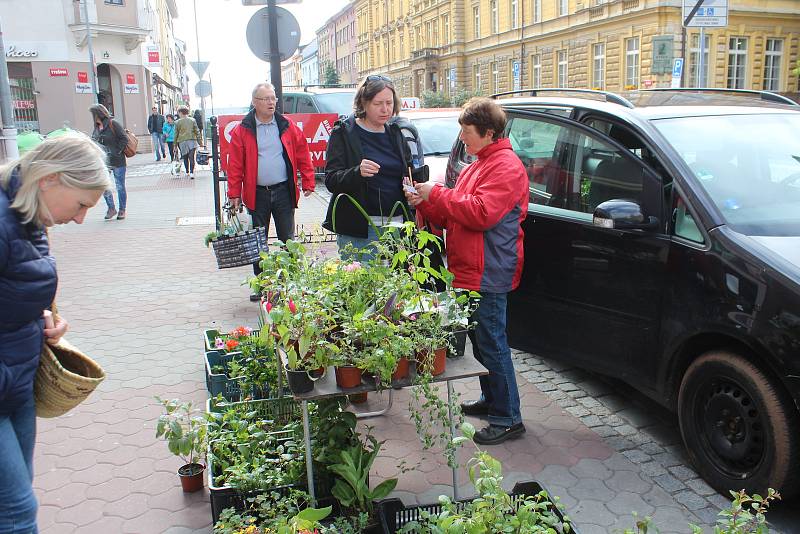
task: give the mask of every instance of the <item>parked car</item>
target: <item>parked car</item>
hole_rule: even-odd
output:
[[[634,92],[623,96],[588,91],[533,91],[534,96],[500,99],[509,118],[506,133],[531,178],[529,212],[524,224],[525,264],[520,287],[509,296],[508,330],[512,346],[616,377],[677,412],[686,451],[699,473],[720,493],[743,488],[754,493],[774,486],[786,496],[797,495],[800,484],[800,156],[800,106],[771,93],[676,90]],[[447,182],[452,186],[469,159],[458,140],[449,157]]]
[[[282,94],[283,114],[302,113],[333,113],[346,116],[353,112],[353,103],[356,92],[356,88],[329,88],[317,86],[306,86],[302,88],[285,87]]]
[[[453,139],[457,137],[460,131],[460,127],[458,123],[458,117],[461,112],[460,108],[446,108],[424,109],[404,110],[399,115],[400,120],[406,119],[412,122],[421,143],[424,163],[429,166],[430,174],[430,179],[444,184],[448,158],[453,144]]]

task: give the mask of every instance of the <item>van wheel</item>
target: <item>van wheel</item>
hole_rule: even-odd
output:
[[[778,489],[785,498],[796,494],[800,480],[800,426],[797,412],[789,398],[759,368],[735,353],[724,351],[711,351],[702,355],[690,365],[684,376],[680,387],[678,403],[680,429],[690,459],[703,478],[720,493],[727,496],[729,490],[745,489],[749,493],[764,493],[768,487]]]

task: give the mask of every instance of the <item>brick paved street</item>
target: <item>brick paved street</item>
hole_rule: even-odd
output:
[[[92,398],[65,417],[39,421],[35,486],[41,502],[40,528],[43,533],[167,533],[210,532],[210,511],[207,491],[184,496],[176,473],[181,461],[169,453],[165,443],[155,440],[154,423],[160,411],[153,396],[176,397],[201,403],[205,400],[200,330],[207,326],[255,325],[256,306],[248,301],[247,268],[217,271],[212,252],[201,244],[212,224],[176,225],[178,217],[211,217],[213,201],[209,172],[199,172],[195,181],[170,177],[167,164],[155,165],[143,154],[129,171],[129,220],[103,222],[104,206],[92,210],[83,226],[71,225],[53,230],[52,242],[60,273],[59,307],[72,326],[68,338],[103,364],[109,376]],[[606,533],[632,525],[631,511],[653,516],[661,532],[688,532],[687,522],[709,525],[724,502],[686,467],[674,426],[649,423],[654,414],[642,413],[630,399],[617,395],[612,387],[578,371],[525,354],[515,354],[527,431],[524,437],[489,450],[503,461],[507,485],[533,477],[559,496],[583,534]],[[373,472],[376,478],[398,476],[397,464],[401,458],[420,469],[400,475],[396,494],[408,504],[435,501],[438,493],[447,493],[451,475],[439,454],[423,453],[407,414],[407,392],[398,392],[389,415],[369,420],[379,438],[388,440]],[[297,221],[308,225],[321,220],[325,203],[321,197],[302,199]],[[455,385],[465,399],[476,395],[477,380]],[[463,491],[468,492],[466,475],[460,476]],[[384,401],[374,395],[370,405]]]

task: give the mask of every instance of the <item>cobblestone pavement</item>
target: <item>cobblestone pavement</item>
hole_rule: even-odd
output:
[[[210,177],[201,171],[195,180],[173,178],[154,163],[143,161],[153,175],[130,171],[128,220],[103,221],[104,207],[91,211],[84,224],[54,228],[51,241],[60,273],[59,307],[71,325],[68,338],[103,364],[109,377],[89,400],[64,417],[39,421],[34,484],[41,503],[40,528],[43,533],[165,533],[211,532],[207,490],[187,496],[181,492],[176,470],[180,463],[153,434],[159,410],[153,396],[176,397],[202,404],[205,400],[200,330],[209,326],[255,325],[256,305],[248,302],[248,288],[242,285],[250,269],[217,270],[212,253],[202,246],[202,238],[211,228],[210,223],[178,225],[177,220],[206,218],[213,213]],[[678,463],[659,468],[655,458],[680,457],[677,442],[662,443],[671,433],[647,441],[632,437],[640,433],[617,408],[605,415],[596,410],[613,393],[590,389],[575,371],[517,353],[527,434],[522,438],[490,449],[504,464],[507,486],[518,480],[535,478],[560,497],[583,534],[601,534],[631,525],[631,511],[653,515],[662,532],[687,532],[686,522],[709,524],[716,505],[724,504]],[[422,452],[406,410],[406,392],[399,392],[390,414],[369,421],[378,437],[387,440],[384,453],[375,464],[375,478],[396,476],[399,459],[420,467],[413,472],[401,474],[397,492],[407,503],[434,502],[437,494],[446,493],[452,477],[439,454]],[[311,226],[321,220],[326,202],[317,195],[301,201],[297,221]],[[477,394],[475,380],[456,383],[456,389],[467,399]],[[581,409],[595,410],[601,425]],[[461,475],[462,494],[468,492],[465,475]],[[375,395],[371,404],[383,400]]]

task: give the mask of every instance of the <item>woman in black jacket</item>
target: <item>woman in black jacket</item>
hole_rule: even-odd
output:
[[[111,117],[106,107],[101,104],[94,104],[89,109],[93,117],[94,129],[92,135],[92,139],[103,147],[107,155],[108,166],[114,178],[119,199],[119,212],[115,209],[113,193],[109,190],[104,193],[104,198],[108,207],[105,219],[110,220],[116,215],[118,220],[126,219],[126,211],[127,197],[125,184],[126,172],[126,158],[124,150],[128,142],[127,136],[122,125]]]
[[[332,132],[328,143],[325,182],[327,188],[332,194],[323,227],[338,234],[337,241],[340,252],[350,243],[358,250],[370,249],[370,243],[379,239],[374,229],[390,222],[401,222],[409,208],[403,193],[403,179],[412,167],[410,150],[398,126],[386,123],[400,111],[400,100],[390,79],[381,75],[369,75],[359,88],[354,99],[355,114],[337,123]],[[369,216],[369,222],[352,202],[344,194],[352,196]],[[368,251],[361,258],[372,257]],[[406,211],[395,206],[399,202]]]

